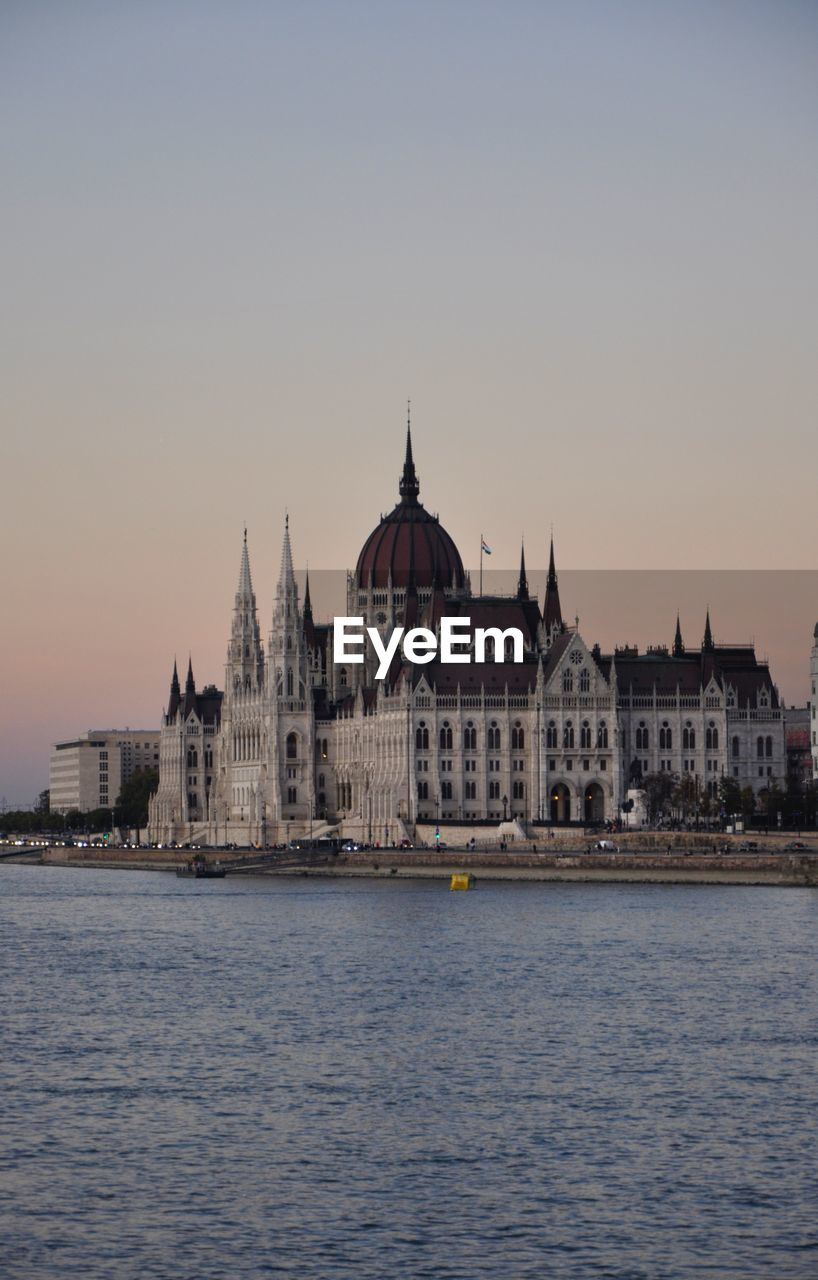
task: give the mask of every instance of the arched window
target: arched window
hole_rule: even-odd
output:
[[[439,741],[440,749],[449,751],[452,750],[453,740],[452,729],[448,721],[445,720],[439,732]]]
[[[706,732],[706,750],[714,750],[718,748],[719,742],[718,728],[716,727],[715,722],[711,720],[708,725]]]
[[[664,721],[660,729],[659,738],[659,744],[660,750],[666,750],[668,751],[672,749],[672,731],[667,721]]]
[[[472,800],[476,799],[476,782],[472,780],[467,780],[465,783],[465,800]]]
[[[571,693],[573,690],[573,675],[570,669],[566,669],[563,673],[563,693]]]
[[[525,798],[525,783],[520,780],[514,780],[512,788],[512,799],[521,800]]]
[[[429,732],[428,728],[424,722],[420,722],[416,731],[416,751],[429,751]]]
[[[695,731],[690,721],[687,721],[683,730],[683,749],[686,751],[695,750]]]
[[[587,668],[583,668],[580,674],[579,681],[579,689],[580,693],[588,693],[590,688],[590,674]]]
[[[491,780],[488,785],[489,799],[493,799],[498,800],[500,795],[500,783],[496,780]]]
[[[642,750],[647,751],[649,748],[649,731],[644,721],[640,721],[636,731],[636,751]]]
[[[472,721],[468,721],[464,731],[464,749],[467,751],[475,751],[477,748],[477,732]]]
[[[499,751],[501,747],[501,732],[496,721],[492,721],[488,731],[488,749],[491,751]]]
[[[346,667],[341,667],[339,670],[339,685],[342,687],[347,687],[348,683],[348,673]]]
[[[582,749],[590,749],[591,745],[591,730],[589,722],[586,720],[582,722],[580,737],[580,745]]]
[[[189,748],[187,755],[187,762],[188,768],[198,767],[198,754],[196,748]]]
[[[598,726],[597,743],[597,747],[600,749],[607,749],[608,745],[608,729],[605,721],[601,721]]]
[[[452,800],[452,782],[447,780],[441,781],[441,798],[444,800]]]
[[[288,789],[288,795],[287,802],[289,805],[293,805],[297,803],[297,788],[294,786],[290,786]]]
[[[760,735],[757,739],[757,755],[758,759],[764,759],[764,739]]]
[[[771,736],[767,736],[765,742],[765,753],[767,758],[771,758],[773,754],[773,740]]]
[[[511,746],[513,751],[522,751],[524,748],[524,743],[525,733],[520,721],[515,721],[511,734]]]
[[[298,738],[296,732],[292,732],[287,735],[286,742],[286,758],[289,760],[294,760],[298,758]]]
[[[571,720],[567,720],[565,724],[563,732],[563,747],[567,749],[573,749],[574,745],[574,728]]]
[[[552,719],[548,724],[546,734],[546,746],[549,748],[557,748],[557,727],[555,722]]]
[[[734,736],[732,739],[732,756],[735,760],[739,757],[740,751],[740,741],[738,736]]]
[[[428,799],[428,782],[424,780],[419,780],[417,784],[417,792],[419,801]]]

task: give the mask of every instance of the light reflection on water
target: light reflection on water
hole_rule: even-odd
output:
[[[804,1278],[818,1275],[816,1208],[818,894],[806,890],[646,886],[480,884],[477,893],[451,894],[442,882],[246,879],[191,883],[163,875],[5,866],[0,871],[3,1002],[3,1153],[0,1162],[0,1271],[14,1280],[193,1277],[518,1278]]]

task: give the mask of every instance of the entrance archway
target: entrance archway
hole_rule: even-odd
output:
[[[586,787],[584,795],[584,818],[586,822],[595,822],[604,820],[604,792],[599,783],[593,782]]]
[[[563,782],[552,786],[550,794],[550,820],[554,823],[569,822],[571,817],[571,798],[569,789]]]

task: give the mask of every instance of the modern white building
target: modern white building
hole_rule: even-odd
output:
[[[87,730],[72,740],[54,744],[51,750],[49,766],[50,809],[54,812],[65,813],[75,810],[85,812],[114,805],[123,785],[136,771],[159,768],[160,734],[158,730]]]
[[[362,665],[333,662],[333,627],[313,622],[308,579],[302,605],[295,576],[287,521],[268,646],[262,644],[245,535],[227,653],[223,694],[211,684],[198,694],[190,666],[183,695],[175,667],[161,733],[160,785],[149,810],[152,839],[203,839],[216,843],[268,843],[313,828],[386,843],[406,836],[419,819],[451,824],[516,820],[524,824],[598,821],[617,817],[626,792],[648,773],[688,774],[713,804],[725,775],[759,794],[787,773],[782,708],[767,665],[757,661],[752,646],[718,646],[707,615],[701,646],[685,648],[678,618],[673,646],[657,646],[642,654],[628,646],[605,655],[562,621],[553,543],[543,604],[530,595],[523,554],[514,595],[475,597],[454,540],[421,503],[409,432],[398,502],[368,536],[347,582],[347,613],[387,637],[396,625],[427,627],[439,637],[442,617],[470,618],[471,628],[496,628],[498,636],[515,627],[523,636],[523,662],[496,661],[493,651],[467,665],[412,663],[397,655],[384,681],[375,679],[374,654]]]

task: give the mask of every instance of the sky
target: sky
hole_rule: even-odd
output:
[[[244,525],[248,527],[263,632],[267,633],[286,508],[297,564],[324,571],[352,568],[367,533],[395,500],[409,397],[421,491],[473,566],[483,531],[500,565],[515,565],[523,535],[530,567],[544,566],[553,525],[561,570],[814,570],[818,453],[818,5],[787,0],[730,2],[416,3],[25,3],[8,0],[0,9],[0,272],[0,421],[2,425],[0,798],[28,804],[47,781],[48,744],[91,727],[157,725],[175,653],[204,681],[220,683]],[[773,612],[760,592],[757,622],[725,603],[716,638],[762,638],[785,697],[805,701],[816,593],[792,576],[792,609]],[[641,643],[666,638],[667,618],[634,636],[631,612],[612,602],[596,630]]]

